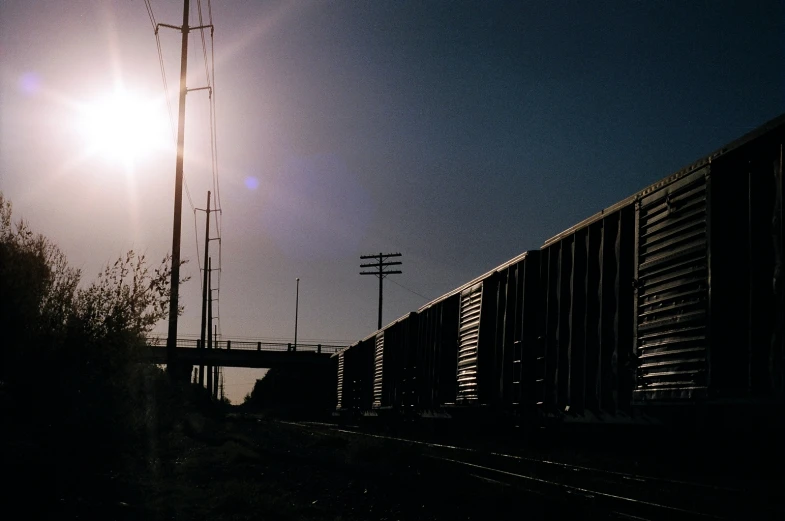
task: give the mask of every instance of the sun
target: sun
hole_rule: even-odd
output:
[[[154,100],[146,100],[126,90],[117,90],[108,96],[83,105],[81,109],[77,125],[78,130],[85,142],[88,154],[99,156],[112,163],[133,164],[147,159],[156,151],[171,149],[173,139],[164,110],[160,103]]]

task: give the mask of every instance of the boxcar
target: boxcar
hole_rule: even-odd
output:
[[[417,338],[416,334],[417,322],[417,314],[410,313],[377,331],[374,335],[374,354],[373,377],[374,398],[372,408],[381,411],[390,411],[403,414],[416,408],[417,396]]]
[[[375,336],[370,336],[352,345],[337,353],[338,360],[337,367],[337,401],[336,407],[340,412],[355,414],[365,411],[370,410],[373,400],[373,363]]]
[[[583,421],[590,420],[610,421],[627,420],[632,416],[631,403],[634,380],[632,285],[634,266],[634,198],[631,197],[597,214],[547,241],[541,250],[541,306],[538,319],[540,332],[535,365],[535,385],[536,405],[541,417]]]
[[[782,399],[783,319],[783,189],[782,154],[785,137],[785,117],[780,117],[707,157],[639,193],[635,203],[634,341],[637,371],[633,399],[636,404],[704,403],[708,405],[754,403],[769,406]]]
[[[783,309],[782,284],[782,151],[784,119],[780,117],[718,151],[546,241],[541,250],[542,313],[538,321],[541,333],[536,365],[536,404],[544,416],[576,421],[649,421],[653,414],[672,422],[675,409],[681,420],[739,414],[744,406],[729,410],[720,405],[754,403],[769,407],[782,398]]]
[[[419,411],[448,411],[453,414],[481,408],[497,411],[516,409],[531,401],[523,398],[531,392],[529,372],[531,365],[526,359],[529,353],[523,348],[535,337],[534,317],[537,304],[538,251],[522,254],[419,309],[419,359],[422,366]]]

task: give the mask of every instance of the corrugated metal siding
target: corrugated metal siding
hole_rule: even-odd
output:
[[[478,397],[477,371],[478,367],[478,346],[481,312],[482,294],[483,284],[479,283],[474,286],[468,288],[461,293],[457,374],[458,390],[458,401],[476,401]]]
[[[355,384],[355,389],[354,393],[356,397],[354,401],[356,408],[365,411],[372,408],[374,392],[374,357],[375,337],[362,341],[356,349],[352,372]]]
[[[434,406],[455,405],[457,397],[457,360],[459,332],[460,295],[456,294],[438,303],[429,310],[429,327],[432,332],[433,348],[438,365],[435,382],[436,394],[434,401]]]
[[[382,403],[383,367],[384,343],[384,332],[382,331],[376,336],[375,343],[374,370],[374,386],[373,388],[374,396],[373,407],[380,407]]]
[[[632,281],[635,262],[635,208],[633,199],[627,199],[627,205],[616,205],[614,211],[604,211],[600,217],[587,220],[583,227],[574,227],[571,234],[560,234],[558,240],[551,240],[544,246],[539,259],[539,287],[534,311],[540,338],[530,340],[531,350],[524,345],[523,352],[532,357],[531,367],[528,377],[531,381],[530,399],[544,416],[553,414],[582,421],[596,417],[607,418],[627,414],[631,411],[634,366],[630,362],[633,357],[634,302]]]
[[[636,400],[647,400],[690,398],[707,389],[707,311],[709,291],[709,280],[707,256],[707,181],[708,166],[641,198],[638,209],[637,346],[638,363],[637,367]]]
[[[337,409],[341,409],[343,406],[343,396],[344,374],[344,353],[342,352],[338,354],[337,384]]]

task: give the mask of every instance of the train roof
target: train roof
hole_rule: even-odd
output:
[[[455,295],[485,279],[496,272],[501,271],[523,260],[533,252],[531,251],[526,251],[480,276],[475,278],[455,289],[435,299],[420,307],[417,311],[418,313],[434,305]]]
[[[785,114],[782,114],[751,131],[739,138],[727,144],[708,155],[696,161],[668,176],[650,185],[638,192],[587,218],[575,225],[555,235],[544,242],[542,248],[548,247],[554,243],[599,220],[606,216],[615,212],[628,205],[632,204],[639,198],[692,172],[709,164],[718,158],[760,137],[785,125]]]
[[[452,290],[420,307],[416,312],[418,313],[461,292],[467,288],[472,286],[482,281],[494,273],[502,270],[523,260],[528,256],[537,250],[524,252],[491,270],[490,270],[453,290]],[[380,329],[376,330],[360,340],[344,348],[333,355],[333,357],[361,343],[369,340],[390,327],[408,318],[415,313],[415,312],[409,312],[384,326]]]

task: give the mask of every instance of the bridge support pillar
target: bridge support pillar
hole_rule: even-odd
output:
[[[198,370],[198,385],[204,386],[205,372],[205,366],[200,363]],[[197,338],[197,351],[198,349],[203,356],[203,350],[202,352],[203,346],[201,340]]]

